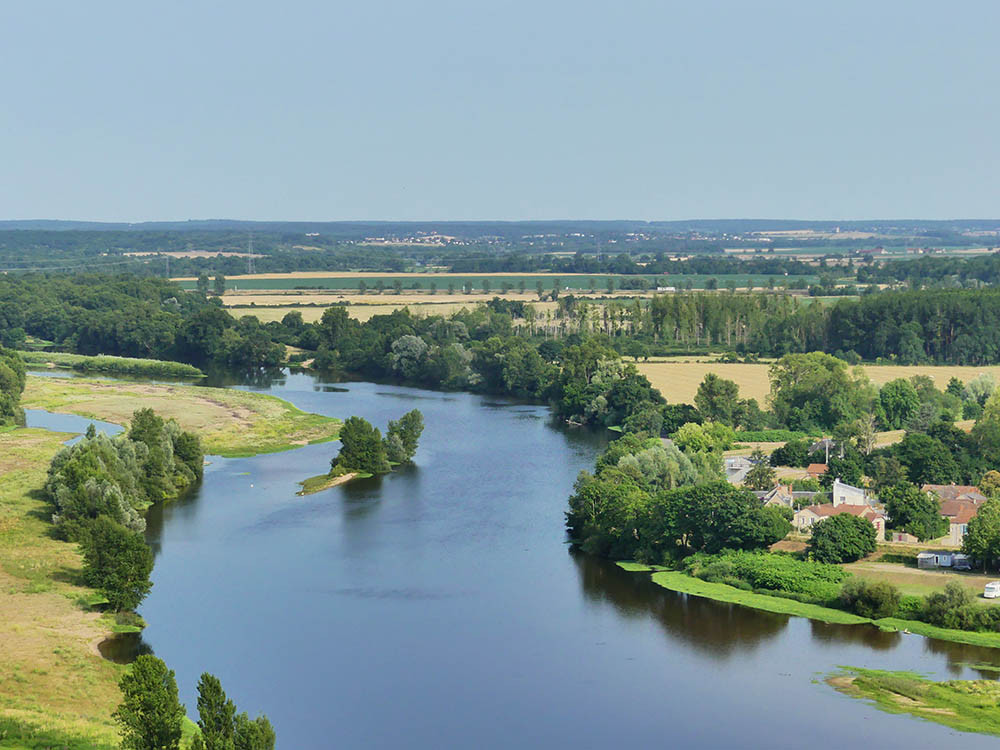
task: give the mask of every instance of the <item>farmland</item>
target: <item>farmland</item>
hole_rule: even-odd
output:
[[[762,405],[769,392],[768,364],[717,363],[699,361],[695,362],[651,362],[639,363],[637,367],[665,397],[671,403],[681,402],[692,403],[699,384],[707,373],[711,372],[737,383],[742,398],[756,398]],[[939,389],[943,389],[952,376],[966,383],[981,373],[989,373],[1000,382],[1000,366],[974,367],[950,366],[929,366],[865,365],[862,369],[874,383],[881,385],[894,379],[925,375],[931,377]]]
[[[515,289],[523,282],[528,290],[534,290],[539,281],[549,291],[558,280],[559,288],[573,290],[606,290],[610,278],[616,287],[644,280],[653,288],[685,285],[690,282],[694,289],[705,289],[709,279],[715,279],[720,289],[733,282],[738,288],[745,289],[751,282],[756,289],[766,287],[770,277],[779,285],[786,280],[801,289],[818,280],[818,276],[777,276],[738,274],[631,275],[621,276],[609,274],[491,273],[472,274],[359,272],[297,272],[285,274],[232,275],[226,278],[226,290],[285,290],[308,289],[357,290],[363,282],[369,289],[380,282],[389,289],[398,281],[405,290],[430,290],[432,283],[441,292],[453,284],[457,290],[470,283],[478,292],[486,281],[494,291],[499,291],[505,282]],[[180,277],[175,279],[184,289],[195,289],[196,279],[192,277]]]

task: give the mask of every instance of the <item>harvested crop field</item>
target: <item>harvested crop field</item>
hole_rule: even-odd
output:
[[[741,398],[755,398],[763,405],[770,389],[767,364],[718,363],[704,362],[648,362],[637,364],[638,368],[664,396],[670,402],[692,403],[698,387],[706,374],[711,372],[738,383]],[[939,389],[944,389],[952,376],[966,382],[983,373],[989,373],[1000,382],[1000,366],[976,367],[952,366],[922,366],[864,365],[862,369],[874,383],[880,385],[898,378],[909,378],[915,375],[926,375],[932,378]]]
[[[450,315],[463,309],[471,309],[484,300],[469,301],[466,297],[462,302],[419,303],[371,304],[350,304],[345,306],[350,317],[364,322],[376,315],[385,315],[402,308],[408,308],[414,316]],[[289,312],[297,311],[301,313],[304,321],[308,323],[318,321],[327,307],[258,306],[251,308],[231,308],[230,313],[236,317],[255,316],[262,322],[279,321]],[[555,310],[555,302],[535,303],[535,309],[543,314],[547,310]]]

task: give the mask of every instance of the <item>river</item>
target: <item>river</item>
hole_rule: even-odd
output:
[[[183,701],[196,714],[195,684],[202,671],[214,672],[242,711],[267,713],[277,730],[280,748],[647,748],[843,748],[848,747],[995,748],[996,738],[964,734],[905,716],[887,714],[835,692],[817,678],[841,665],[917,670],[942,678],[984,676],[962,664],[1000,662],[1000,653],[859,627],[832,626],[674,594],[603,561],[573,553],[564,542],[563,512],[577,472],[591,466],[604,441],[593,433],[554,425],[546,408],[467,394],[448,394],[369,383],[327,384],[297,373],[264,389],[310,411],[343,417],[359,414],[379,426],[413,408],[422,410],[426,425],[415,467],[304,497],[296,497],[297,481],[326,470],[337,443],[246,459],[212,459],[199,490],[186,500],[151,511],[147,533],[156,553],[153,591],[140,610],[149,624],[143,640],[176,671]]]

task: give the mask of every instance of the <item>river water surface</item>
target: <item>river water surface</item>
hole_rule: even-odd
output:
[[[426,425],[414,468],[297,498],[297,481],[326,470],[337,443],[246,459],[212,459],[197,494],[150,513],[147,535],[157,554],[153,591],[140,610],[148,622],[144,642],[174,670],[190,715],[196,714],[195,683],[203,670],[216,674],[241,711],[268,713],[283,748],[695,748],[996,747],[998,739],[966,734],[904,716],[887,715],[834,691],[817,679],[841,665],[925,671],[939,678],[983,676],[962,664],[1000,662],[1000,653],[859,627],[832,626],[674,594],[600,560],[572,553],[564,542],[563,512],[577,472],[591,468],[604,440],[592,433],[553,425],[547,408],[486,398],[364,383],[325,384],[308,375],[292,375],[266,389],[308,411],[343,417],[359,414],[380,427],[414,407],[423,411]]]

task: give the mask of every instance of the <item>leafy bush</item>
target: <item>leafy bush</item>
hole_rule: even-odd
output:
[[[900,601],[895,615],[900,618],[919,620],[924,607],[924,600],[922,597],[913,595],[904,595],[900,597]]]
[[[843,581],[850,575],[838,566],[800,560],[788,555],[769,553],[737,552],[724,552],[717,555],[696,554],[685,560],[685,567],[688,573],[706,581],[722,583],[769,593],[780,592],[800,601],[826,604],[837,598]]]
[[[998,608],[981,606],[974,603],[973,594],[958,582],[952,581],[942,591],[931,594],[926,597],[921,619],[934,625],[941,627],[971,631],[997,630],[1000,626],[1000,612]]]
[[[27,364],[44,365],[51,363],[57,366],[83,372],[110,373],[124,375],[156,377],[196,378],[205,376],[200,369],[184,363],[160,360],[100,355],[94,356],[53,352],[30,352],[24,351],[20,354]]]
[[[881,581],[870,581],[860,578],[850,578],[844,583],[839,596],[839,602],[842,607],[860,616],[877,619],[891,616],[896,613],[899,607],[901,596],[899,590],[890,583]]]

